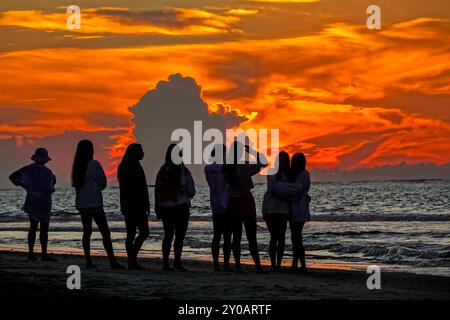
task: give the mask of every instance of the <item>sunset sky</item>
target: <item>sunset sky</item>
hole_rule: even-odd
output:
[[[0,153],[10,159],[0,162],[7,171],[27,160],[29,148],[44,144],[57,155],[56,146],[70,145],[74,139],[91,136],[97,143],[97,152],[109,172],[113,172],[115,160],[123,150],[123,146],[134,139],[131,107],[160,81],[167,81],[170,75],[177,74],[192,78],[202,88],[201,96],[211,112],[232,113],[249,119],[240,123],[241,128],[280,128],[281,148],[291,153],[301,151],[307,154],[311,168],[336,168],[350,170],[387,165],[430,163],[441,165],[450,162],[450,1],[435,0],[387,1],[328,0],[290,1],[284,0],[176,1],[168,0],[96,1],[16,1],[1,1],[0,9]],[[81,30],[69,31],[66,25],[66,6],[77,3],[81,8]],[[380,5],[382,12],[382,30],[368,30],[366,8],[371,4]],[[68,164],[74,153],[67,148],[60,163]]]

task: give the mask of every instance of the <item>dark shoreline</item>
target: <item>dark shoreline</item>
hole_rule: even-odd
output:
[[[146,259],[142,261],[145,271],[109,270],[106,257],[94,257],[100,269],[92,270],[84,269],[84,257],[73,255],[56,255],[58,262],[27,261],[25,253],[6,251],[0,251],[0,298],[10,299],[15,298],[34,298],[52,301],[106,301],[187,300],[273,300],[277,301],[288,300],[319,300],[323,299],[370,300],[433,300],[450,299],[450,282],[448,277],[381,271],[381,290],[367,290],[366,281],[369,275],[363,271],[328,269],[313,269],[307,274],[277,273],[255,274],[251,266],[244,266],[247,272],[243,274],[213,272],[210,263],[199,261],[186,261],[185,265],[191,272],[162,272],[159,259]],[[82,290],[68,290],[66,284],[67,278],[66,269],[68,265],[80,265]],[[120,258],[123,264],[125,259]]]

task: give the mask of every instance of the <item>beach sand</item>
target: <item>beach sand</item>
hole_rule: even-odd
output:
[[[157,259],[148,259],[140,261],[147,271],[110,270],[106,257],[95,257],[94,261],[99,268],[94,270],[84,268],[84,257],[76,255],[55,255],[58,262],[26,261],[26,252],[2,251],[0,255],[0,297],[10,298],[19,297],[32,297],[55,300],[108,300],[112,299],[129,300],[164,299],[222,299],[226,300],[249,299],[288,299],[292,300],[323,299],[450,299],[450,279],[445,277],[381,271],[381,290],[368,290],[366,286],[367,274],[363,271],[312,268],[308,274],[292,274],[287,272],[262,274],[256,274],[250,266],[245,266],[246,274],[213,272],[210,262],[186,261],[185,266],[191,271],[187,272],[162,272],[161,261]],[[68,290],[66,284],[68,275],[66,271],[69,265],[79,265],[81,269],[81,290]],[[123,257],[119,259],[125,264]]]

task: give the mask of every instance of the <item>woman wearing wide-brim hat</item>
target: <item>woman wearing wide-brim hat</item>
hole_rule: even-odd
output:
[[[12,173],[9,178],[14,185],[19,186],[25,189],[27,193],[23,210],[29,215],[30,223],[30,228],[28,234],[28,243],[29,249],[28,260],[36,260],[34,253],[34,247],[37,230],[40,223],[40,240],[42,253],[41,258],[44,261],[55,261],[55,259],[49,256],[47,252],[48,235],[49,223],[51,214],[52,202],[52,194],[55,190],[56,178],[52,172],[45,164],[51,160],[45,148],[38,148],[31,157],[34,163],[26,166]]]

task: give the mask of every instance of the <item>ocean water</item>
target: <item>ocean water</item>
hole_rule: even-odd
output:
[[[312,221],[307,224],[304,230],[304,239],[308,262],[325,265],[350,266],[354,268],[363,268],[374,263],[387,270],[450,276],[450,181],[420,181],[364,182],[338,183],[313,183],[310,193]],[[70,188],[59,188],[54,195],[53,215],[50,226],[49,249],[54,252],[81,253],[81,222],[74,206],[74,191]],[[27,249],[26,236],[28,227],[27,216],[21,209],[25,194],[21,189],[0,190],[0,249]],[[210,245],[212,238],[212,227],[209,203],[209,188],[198,186],[196,197],[192,200],[191,219],[185,244],[184,257],[194,259],[210,259]],[[117,187],[111,187],[104,191],[105,208],[110,224],[115,249],[120,255],[124,255],[125,225],[119,209]],[[253,191],[256,200],[259,220],[258,225],[258,238],[261,257],[267,261],[269,236],[264,222],[261,217],[260,205],[266,188],[265,184],[258,184]],[[152,213],[150,221],[151,237],[145,242],[141,256],[160,257],[160,249],[163,233],[161,224]],[[100,234],[96,232],[93,236],[92,247],[94,253],[103,254]],[[288,229],[286,236],[286,263],[291,257],[290,233]],[[244,236],[243,245],[243,258],[250,260],[247,244]],[[153,187],[149,187],[150,193],[153,199]]]

